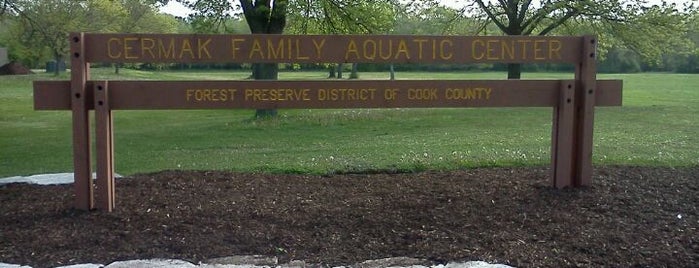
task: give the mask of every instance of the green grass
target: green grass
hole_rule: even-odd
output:
[[[380,170],[409,171],[487,166],[547,165],[550,161],[551,108],[482,108],[478,109],[367,109],[345,110],[282,110],[278,118],[260,121],[250,120],[253,112],[249,110],[143,111],[115,111],[115,145],[116,171],[122,175],[171,169],[215,169],[254,172],[313,173],[362,172]],[[596,109],[594,163],[601,164],[683,166],[699,164],[699,75],[644,73],[646,74],[599,75],[599,79],[624,79],[624,107],[601,107]],[[31,80],[68,79],[65,74],[58,78],[45,74],[27,76],[0,76],[0,177],[55,172],[70,172],[72,168],[71,120],[69,111],[33,111]],[[94,79],[244,79],[248,72],[152,72],[123,70],[121,75],[111,74],[111,69],[97,69],[92,71]],[[397,73],[398,79],[500,79],[506,76],[502,73]],[[324,79],[326,74],[322,72],[281,73],[281,79]],[[568,79],[573,75],[568,73],[525,74],[523,78]],[[361,73],[362,79],[387,79],[388,73]]]

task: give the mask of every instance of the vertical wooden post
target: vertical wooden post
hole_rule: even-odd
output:
[[[551,164],[552,162],[551,172],[552,186],[558,189],[574,185],[574,162],[575,157],[574,153],[575,115],[576,100],[575,95],[575,81],[567,80],[561,80],[560,87],[559,101],[553,110]]]
[[[84,58],[85,50],[84,33],[71,33],[70,38],[71,56],[71,101],[73,133],[73,148],[74,170],[75,208],[82,210],[90,210],[94,207],[91,165],[89,115],[89,110],[87,106],[88,95],[87,97],[86,83],[89,78],[89,65]]]
[[[96,132],[95,130],[96,148],[96,182],[97,186],[96,201],[96,205],[98,209],[110,212],[114,209],[115,203],[115,190],[114,173],[113,150],[113,122],[109,99],[108,85],[107,81],[95,82],[94,88],[95,122]]]
[[[576,159],[577,165],[574,186],[589,186],[592,182],[592,169],[593,137],[594,114],[596,83],[596,54],[597,38],[594,36],[583,36],[581,64],[576,68],[576,79],[578,83],[576,127]]]

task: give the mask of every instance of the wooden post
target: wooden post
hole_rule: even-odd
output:
[[[578,82],[577,96],[576,137],[576,160],[577,166],[575,172],[575,179],[574,186],[589,186],[592,182],[592,169],[593,137],[594,114],[596,83],[596,51],[597,39],[593,36],[584,36],[583,39],[581,64],[576,68],[576,79]]]
[[[82,210],[90,210],[94,207],[91,167],[90,140],[88,100],[86,87],[86,83],[89,78],[89,64],[85,59],[85,42],[83,33],[72,33],[70,38],[71,56],[71,101],[73,133],[73,148],[74,170],[75,208]]]
[[[113,121],[109,98],[108,85],[107,81],[95,82],[93,91],[94,95],[95,114],[96,157],[96,182],[97,186],[96,205],[98,209],[110,212],[114,209],[115,203],[115,190],[113,152]]]
[[[565,80],[561,80],[559,101],[553,110],[551,163],[552,163],[551,170],[552,186],[556,188],[562,188],[574,185],[574,162],[575,157],[574,153],[575,115],[576,100],[575,95],[575,81]]]

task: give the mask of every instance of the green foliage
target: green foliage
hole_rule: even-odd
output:
[[[176,19],[169,15],[160,13],[153,1],[135,0],[120,0],[120,4],[124,9],[124,13],[122,17],[116,21],[120,22],[119,29],[115,32],[126,33],[173,33],[177,32],[178,23]]]
[[[480,16],[481,20],[495,24],[502,33],[509,35],[544,35],[563,32],[575,34],[597,34],[600,38],[601,55],[604,56],[609,49],[615,48],[633,50],[642,60],[644,65],[652,67],[660,65],[664,54],[669,50],[680,54],[693,51],[693,46],[683,33],[687,33],[687,22],[692,13],[696,13],[696,7],[688,5],[681,8],[676,5],[663,2],[659,5],[649,5],[647,1],[637,0],[572,1],[557,0],[547,1],[514,0],[510,1],[487,1],[477,0],[466,9],[471,13]]]
[[[298,34],[373,34],[386,33],[390,31],[394,25],[394,21],[397,5],[394,1],[386,1],[372,0],[368,1],[358,0],[348,0],[344,1],[336,0],[306,1],[297,0],[289,2],[289,27],[288,32]]]
[[[252,114],[248,110],[115,111],[115,142],[116,172],[126,174],[174,169],[204,170],[211,169],[259,172],[329,173],[386,170],[401,171],[440,170],[487,166],[546,165],[550,162],[551,108],[475,108],[471,109],[401,109],[281,110],[277,118],[265,120],[250,120]],[[595,110],[594,165],[652,165],[675,166],[699,165],[699,106],[698,75],[645,73],[624,75],[600,75],[599,79],[624,79],[624,107],[599,107]],[[31,84],[32,80],[67,79],[67,73],[57,78],[42,74],[25,76],[7,76],[0,79],[0,177],[51,172],[68,172],[72,171],[71,144],[71,120],[69,111],[33,111]],[[245,79],[250,73],[238,72],[151,72],[126,70],[120,75],[113,74],[110,69],[93,69],[93,79],[164,79],[168,80],[217,79]],[[501,79],[504,73],[400,73],[398,79]],[[280,74],[282,79],[323,79],[327,73],[289,72]],[[571,79],[572,73],[525,74],[525,79]],[[363,73],[361,79],[387,79],[387,73]]]
[[[4,23],[8,26],[6,31],[0,31],[0,45],[10,47],[10,53],[14,59],[21,61],[29,66],[34,67],[48,59],[62,60],[69,51],[68,42],[68,36],[70,32],[158,32],[163,33],[172,32],[176,29],[177,23],[175,19],[168,15],[159,14],[156,5],[157,1],[149,0],[44,0],[40,1],[16,1],[12,2],[18,7],[11,15],[4,15]]]
[[[432,35],[476,35],[479,31],[479,22],[465,16],[462,11],[453,8],[435,4],[431,5],[423,3],[421,4],[412,4],[399,7],[399,11],[396,15],[395,25],[392,33],[397,34]]]
[[[634,52],[630,50],[626,49],[611,49],[607,55],[606,59],[599,64],[598,68],[600,72],[613,73],[636,73],[642,71],[641,62],[640,56]]]
[[[18,61],[19,62],[26,66],[37,66],[48,58],[52,58],[51,53],[42,44],[35,42],[31,42],[31,37],[20,22],[14,19],[8,19],[3,22],[3,27],[0,28],[0,46],[7,47],[10,60]]]

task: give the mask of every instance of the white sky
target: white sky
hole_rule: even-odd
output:
[[[167,5],[160,9],[163,12],[171,14],[177,16],[184,17],[188,15],[191,11],[178,2],[171,0]],[[445,5],[455,7],[462,7],[464,0],[439,0]],[[671,3],[677,3],[679,7],[684,3],[697,2],[697,0],[666,0],[666,2]],[[648,4],[660,4],[663,0],[648,0]]]

